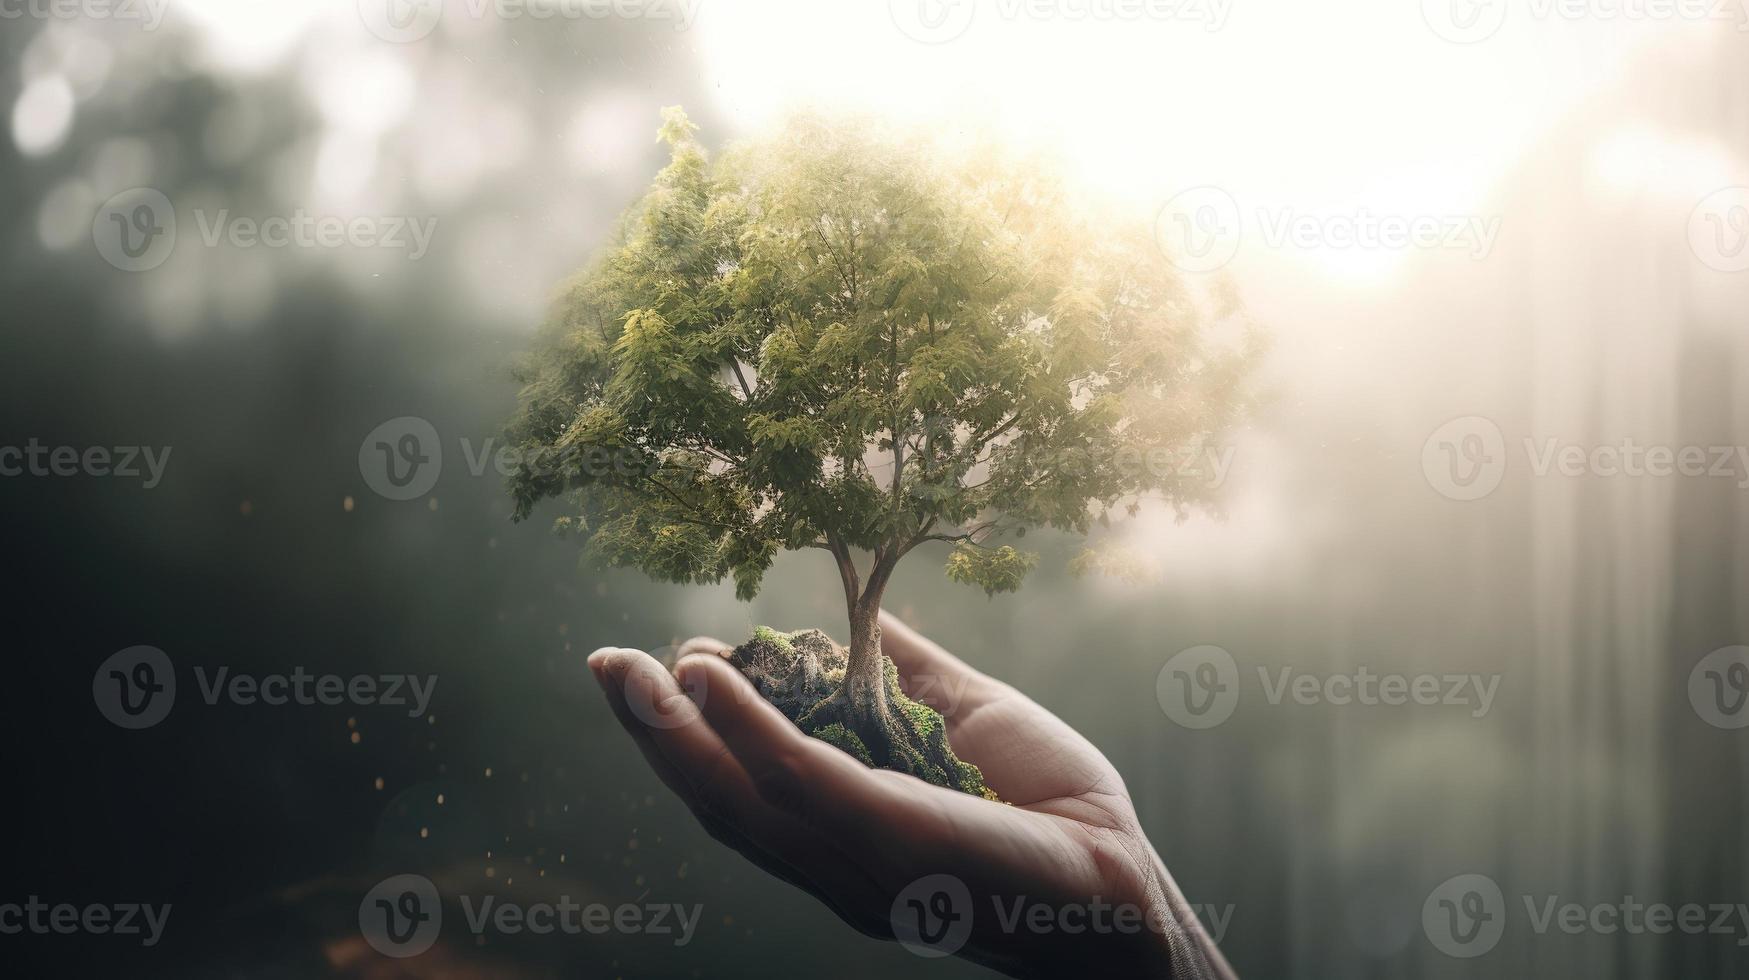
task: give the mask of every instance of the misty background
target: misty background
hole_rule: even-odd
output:
[[[581,665],[602,644],[663,651],[700,632],[738,641],[755,624],[845,631],[837,581],[807,552],[782,557],[757,601],[586,569],[541,518],[518,525],[490,456],[517,394],[509,372],[560,280],[583,264],[664,161],[654,136],[660,106],[684,104],[710,147],[771,124],[794,98],[997,130],[1062,153],[1082,180],[1165,228],[1181,190],[1213,186],[1235,204],[1231,262],[1186,276],[1234,284],[1271,337],[1268,410],[1232,440],[1223,515],[1147,513],[1120,533],[1162,567],[1156,584],[1073,579],[1062,568],[1078,543],[1047,538],[1040,572],[1013,597],[943,585],[937,554],[920,551],[897,575],[887,606],[976,666],[1017,686],[1086,734],[1124,774],[1148,832],[1191,902],[1222,911],[1224,952],[1246,977],[1739,977],[1749,965],[1749,923],[1726,935],[1535,932],[1521,897],[1591,904],[1749,902],[1749,731],[1711,721],[1690,680],[1710,652],[1749,642],[1745,467],[1721,477],[1538,473],[1527,446],[1749,446],[1749,194],[1715,196],[1749,184],[1749,43],[1736,22],[1540,22],[1517,6],[1497,35],[1454,42],[1415,4],[1360,2],[1341,12],[1239,0],[1218,23],[1021,18],[984,3],[960,35],[919,37],[902,4],[701,3],[694,19],[479,17],[452,3],[428,35],[385,39],[367,3],[169,2],[160,24],[27,15],[0,29],[7,138],[0,141],[0,446],[168,447],[162,478],[0,476],[10,575],[3,722],[13,775],[1,901],[173,903],[168,930],[154,949],[119,936],[0,936],[0,952],[43,976],[554,976],[979,975],[858,936],[822,908],[712,842],[647,770]],[[425,958],[388,962],[358,936],[358,898],[387,874],[425,873],[444,891],[703,906],[697,936],[680,948],[664,935],[472,938],[453,927]],[[191,671],[274,672],[435,674],[432,710],[203,704]],[[218,215],[384,216],[437,222],[428,249],[207,245],[201,228]],[[1491,706],[1271,703],[1257,671],[1325,676],[1369,672],[1493,677]],[[1487,247],[1373,248],[1271,241],[1284,214],[1339,219],[1363,212],[1494,226]],[[93,706],[92,674],[110,654],[143,643],[167,652],[182,684],[172,715],[143,732],[116,728]],[[1495,880],[1506,898],[1504,937],[1485,956],[1454,958],[1430,943],[1423,906],[1443,881],[1471,873]],[[1237,664],[1240,696],[1229,720],[1202,731],[1175,722],[1157,682],[1173,656],[1217,645]],[[100,253],[105,201],[144,186],[175,202],[178,235],[162,265],[129,272]],[[430,492],[389,500],[369,478],[367,435],[404,416],[428,421],[443,451]],[[1457,500],[1436,429],[1479,417],[1498,432],[1496,489]]]

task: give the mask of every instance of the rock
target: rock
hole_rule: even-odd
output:
[[[868,766],[904,772],[944,787],[996,800],[996,795],[985,786],[979,768],[956,757],[947,741],[945,721],[939,712],[906,696],[899,687],[896,665],[882,655],[883,698],[854,700],[842,689],[849,653],[816,628],[784,633],[763,626],[756,628],[751,639],[729,652],[728,659],[768,701],[806,733],[844,751]]]

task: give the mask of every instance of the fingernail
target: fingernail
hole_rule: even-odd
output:
[[[604,686],[613,683],[617,684],[622,683],[623,670],[615,670],[614,665],[619,659],[618,654],[625,652],[623,648],[609,646],[600,648],[589,654],[586,663],[598,682]]]

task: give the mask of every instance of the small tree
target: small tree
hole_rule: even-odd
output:
[[[884,593],[900,560],[927,542],[948,542],[947,577],[996,593],[1017,589],[1038,558],[1007,543],[1040,526],[1081,534],[1154,493],[1181,510],[1204,499],[1209,483],[1160,459],[1202,446],[1239,414],[1251,343],[1214,344],[1201,312],[1143,228],[1116,230],[1090,220],[1039,167],[1018,165],[989,149],[955,152],[919,136],[896,136],[864,120],[795,119],[779,137],[707,156],[684,112],[667,108],[660,134],[672,157],[642,201],[625,216],[618,241],[561,292],[547,335],[524,367],[521,409],[510,429],[524,461],[511,480],[519,520],[545,497],[566,496],[571,505],[557,526],[581,535],[594,559],[681,584],[734,580],[739,598],[751,599],[780,550],[818,549],[830,555],[842,583],[851,643],[829,714],[867,742],[877,764],[885,764],[882,732],[904,724],[884,682],[877,621]]]

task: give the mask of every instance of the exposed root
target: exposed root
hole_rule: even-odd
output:
[[[996,800],[996,795],[985,786],[979,768],[956,757],[947,742],[945,721],[937,711],[904,695],[899,686],[896,665],[883,655],[881,690],[856,690],[844,684],[848,653],[816,629],[786,634],[759,626],[752,639],[729,653],[730,662],[753,682],[756,689],[807,734],[832,744],[869,766],[901,771],[941,786]]]

